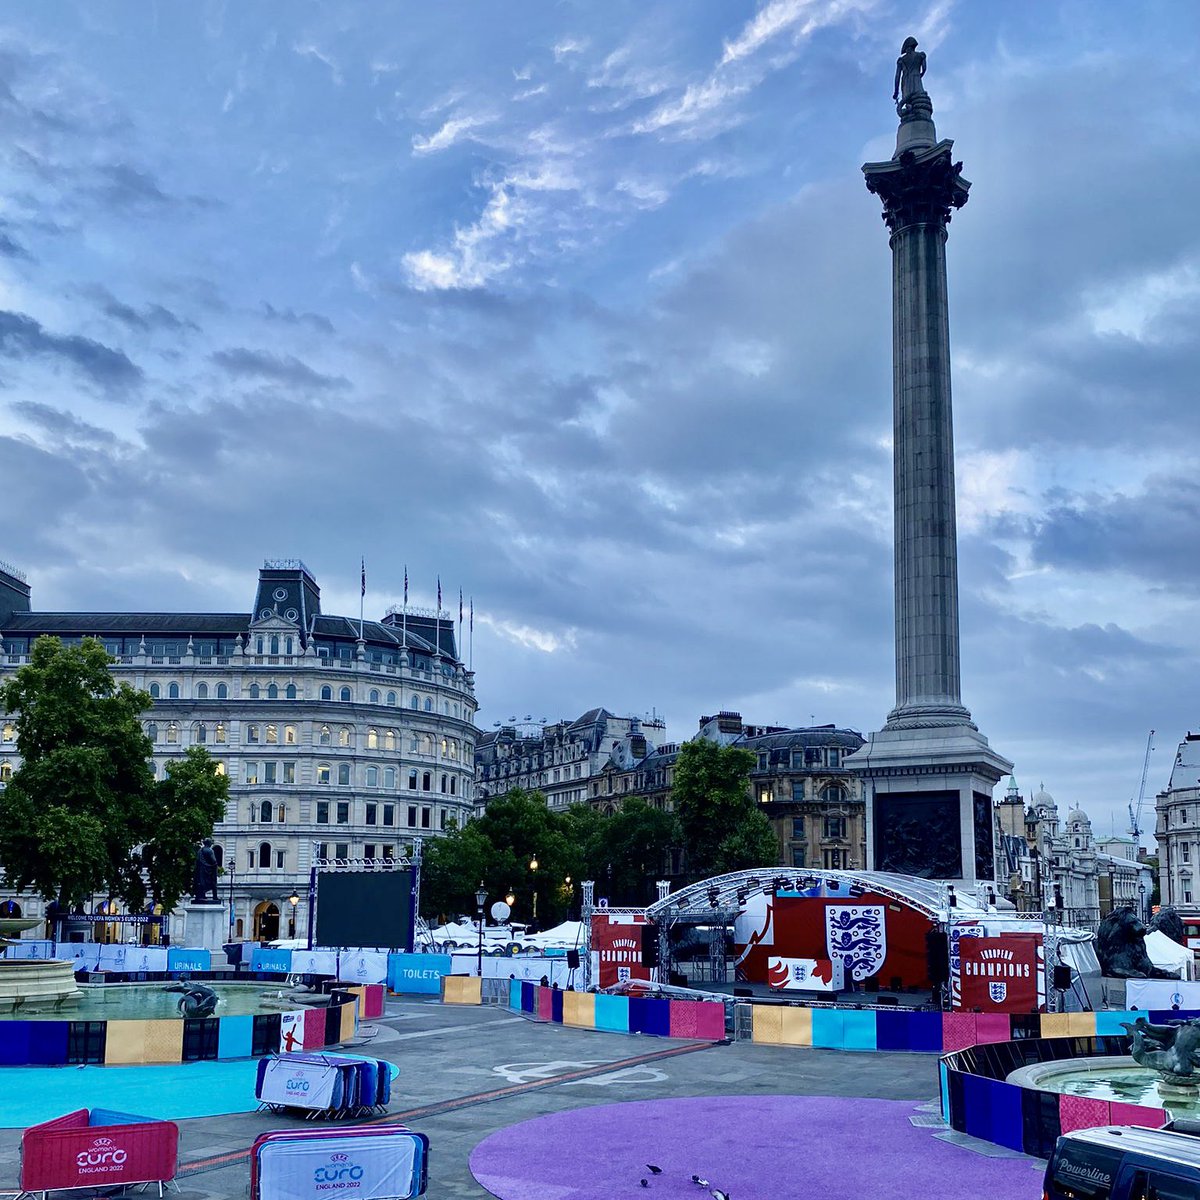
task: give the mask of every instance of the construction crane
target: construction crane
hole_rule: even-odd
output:
[[[1133,838],[1135,846],[1135,853],[1140,844],[1140,839],[1142,832],[1140,822],[1143,805],[1150,756],[1154,748],[1155,731],[1151,729],[1148,735],[1136,806],[1131,802],[1128,808],[1130,820],[1130,833]]]

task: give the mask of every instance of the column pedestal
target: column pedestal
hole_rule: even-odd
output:
[[[187,903],[183,906],[184,918],[183,940],[178,943],[189,948],[220,951],[229,938],[228,908],[222,903]]]

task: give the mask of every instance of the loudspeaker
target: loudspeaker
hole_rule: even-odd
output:
[[[1055,990],[1063,991],[1070,990],[1072,983],[1071,967],[1061,964],[1056,964],[1053,969],[1053,986]]]
[[[659,962],[658,929],[652,925],[640,925],[641,935],[641,965],[652,968],[658,966]]]
[[[950,974],[948,939],[946,934],[936,929],[930,929],[926,935],[926,955],[928,976],[931,983],[936,985],[948,982]]]
[[[733,991],[733,996],[736,998],[752,998],[754,994],[751,988],[734,986]]]
[[[576,949],[568,949],[566,956],[567,964],[568,968],[573,970],[580,968],[580,952]]]

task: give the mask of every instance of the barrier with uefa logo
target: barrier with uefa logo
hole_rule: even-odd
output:
[[[399,1124],[352,1129],[331,1133],[323,1130],[270,1132],[260,1136],[252,1146],[250,1200],[324,1200],[346,1196],[362,1200],[405,1200],[425,1193],[427,1184],[429,1139]]]
[[[32,1192],[158,1183],[161,1196],[162,1184],[173,1180],[177,1168],[179,1128],[175,1123],[100,1109],[82,1109],[27,1129],[22,1134],[20,1185],[23,1192]]]

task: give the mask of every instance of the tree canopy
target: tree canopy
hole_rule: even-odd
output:
[[[755,760],[753,754],[743,747],[725,746],[703,738],[682,744],[675,765],[672,789],[673,808],[678,817],[687,858],[687,874],[696,879],[736,870],[776,864],[779,853],[778,843],[767,816],[757,809],[748,791],[749,776]]]
[[[120,899],[132,910],[142,910],[149,893],[168,910],[178,900],[191,870],[196,842],[208,834],[223,812],[229,786],[205,751],[198,748],[170,767],[166,778],[156,782],[151,767],[152,747],[139,718],[151,705],[150,694],[116,682],[109,669],[112,660],[101,643],[91,638],[69,646],[50,636],[36,639],[28,662],[0,687],[0,706],[14,721],[21,764],[0,796],[0,864],[14,889],[31,888],[65,907],[86,901],[94,892]]]

